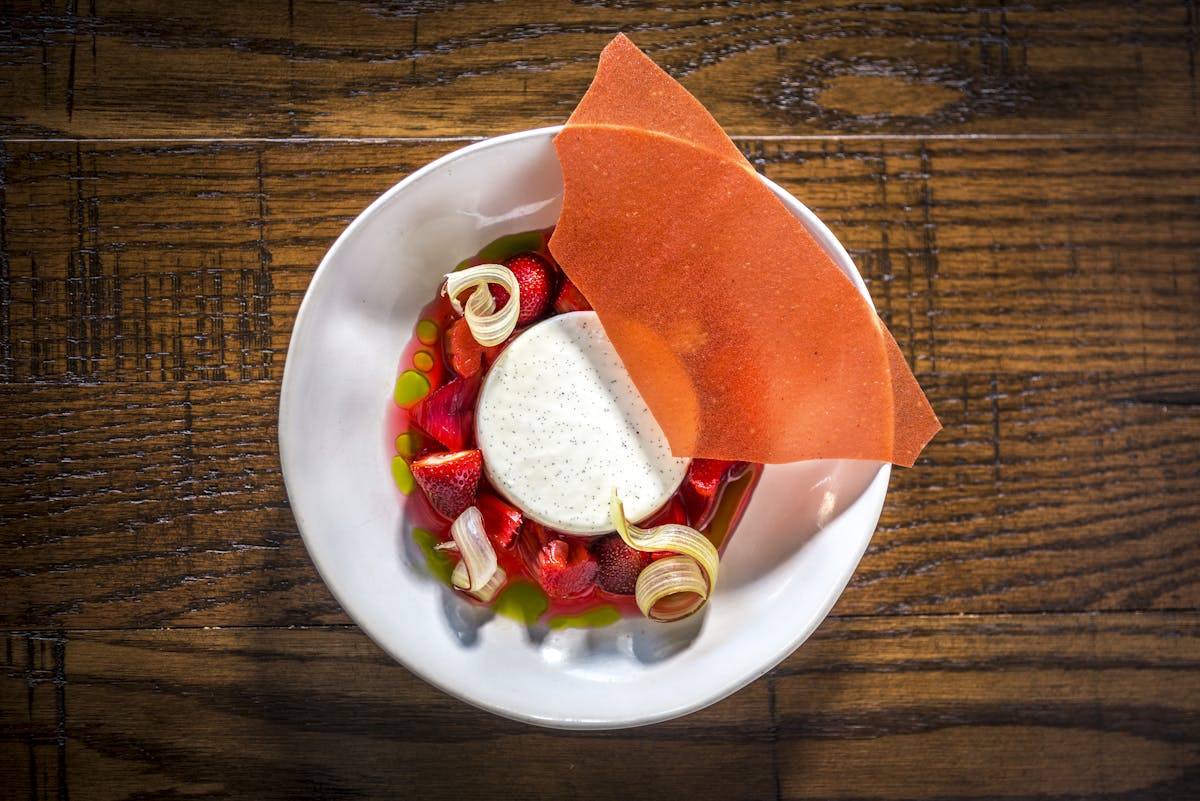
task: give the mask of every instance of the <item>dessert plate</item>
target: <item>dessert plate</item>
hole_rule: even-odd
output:
[[[562,178],[551,140],[559,128],[544,128],[488,139],[456,151],[415,172],[379,197],[338,238],[315,273],[299,311],[288,351],[280,400],[279,441],[285,484],[298,527],[320,574],[349,615],[384,650],[422,679],[475,706],[531,724],[570,729],[618,728],[658,722],[698,710],[733,693],[776,665],[809,637],[832,607],[858,564],[877,523],[890,475],[890,465],[845,459],[768,466],[744,518],[723,554],[718,588],[703,613],[678,623],[660,624],[631,618],[601,629],[529,627],[468,602],[430,576],[404,515],[404,499],[391,479],[392,389],[402,351],[412,336],[420,309],[434,297],[447,270],[503,235],[553,226],[561,206]],[[866,297],[866,289],[849,256],[825,226],[804,206],[766,178],[762,179],[813,234]]]

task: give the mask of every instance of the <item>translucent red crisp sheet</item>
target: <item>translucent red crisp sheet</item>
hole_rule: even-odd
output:
[[[891,335],[851,281],[766,186],[704,107],[622,35],[604,49],[595,79],[555,143],[564,178],[564,206],[549,249],[592,305],[676,455],[770,463],[822,458],[870,459],[910,466],[941,425]]]

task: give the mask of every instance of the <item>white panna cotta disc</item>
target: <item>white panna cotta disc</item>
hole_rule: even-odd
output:
[[[516,337],[501,354],[485,377],[476,409],[476,437],[491,484],[532,519],[554,529],[577,534],[597,534],[613,530],[609,514],[611,492],[616,487],[630,521],[641,521],[664,505],[682,481],[690,460],[672,456],[665,436],[632,381],[593,311],[560,314],[533,326]]]

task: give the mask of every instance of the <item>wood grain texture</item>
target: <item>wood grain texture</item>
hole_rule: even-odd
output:
[[[795,2],[717,3],[695,1],[602,3],[548,0],[382,4],[327,0],[221,0],[196,6],[144,0],[94,3],[6,2],[0,34],[5,79],[0,85],[0,132],[19,135],[226,137],[487,135],[563,122],[590,81],[599,50],[623,30],[702,100],[731,134],[987,132],[992,133],[1193,133],[1198,125],[1196,8],[1192,2],[1101,0],[1077,6],[1043,2],[1017,4],[918,0],[872,5]]]
[[[421,0],[404,3],[286,0],[168,4],[152,0],[5,0],[0,3],[0,637],[0,799],[607,798],[1143,801],[1200,797],[1200,509],[1200,6],[1193,0],[992,3],[906,0],[891,3],[532,0]],[[563,122],[589,83],[600,48],[623,30],[706,104],[758,169],[811,206],[845,244],[945,425],[914,470],[896,470],[876,535],[844,595],[811,640],[764,677],[704,712],[630,732],[572,733],[535,729],[481,712],[434,689],[393,662],[352,625],[312,567],[286,501],[275,438],[279,386],[296,312],[317,264],[345,225],[387,187],[437,157],[483,136]]]
[[[0,507],[4,626],[12,628],[90,620],[92,625],[122,626],[271,624],[286,625],[347,621],[316,573],[298,536],[283,487],[274,430],[278,398],[277,383],[258,382],[205,385],[170,384],[134,389],[40,386],[15,392],[9,387],[0,408],[5,443],[23,443],[5,455]]]
[[[514,797],[614,799],[637,793],[703,799],[774,798],[1185,798],[1199,780],[1200,619],[1190,613],[963,617],[910,617],[906,620],[830,619],[805,646],[765,678],[712,707],[680,720],[636,730],[601,733],[551,732],[496,718],[443,695],[393,663],[354,629],[99,631],[10,635],[1,699],[39,743],[61,729],[65,746],[38,746],[31,763],[40,798],[67,794],[99,801],[188,795],[200,798],[381,798],[419,787],[423,795],[483,798],[501,786]],[[31,774],[10,771],[8,787],[26,789]],[[19,706],[27,694],[36,697],[28,717]],[[471,765],[470,786],[463,786],[463,766]]]
[[[812,207],[845,243],[868,281],[877,306],[919,375],[997,371],[1159,373],[1200,362],[1200,150],[1191,139],[1145,141],[980,140],[745,141],[742,146],[758,168]],[[327,248],[350,220],[388,186],[459,143],[255,143],[161,144],[143,143],[7,144],[4,154],[3,232],[8,280],[0,330],[0,381],[217,381],[280,379],[290,331],[303,291]]]
[[[754,141],[745,150],[761,170],[807,201],[845,241],[947,426],[914,471],[898,471],[875,543],[838,608],[839,613],[1194,608],[1200,589],[1196,548],[1197,478],[1200,255],[1200,157],[1188,141],[993,141]],[[346,222],[388,184],[456,145],[449,143],[75,144],[8,145],[3,230],[8,249],[0,414],[4,421],[4,623],[13,626],[283,625],[345,621],[307,561],[286,504],[273,435],[279,380],[298,303],[315,265]]]
[[[1011,616],[831,620],[777,671],[772,680],[782,798],[1114,798],[1188,799],[1200,788],[1200,749],[1196,746],[1200,679],[1197,617],[1191,613],[1151,615]]]
[[[0,500],[0,627],[122,627],[216,625],[300,625],[346,621],[309,562],[287,505],[273,432],[279,388],[269,382],[0,387],[0,452],[4,453]],[[1170,400],[1200,379],[1196,372],[1120,379],[1079,373],[1027,378],[1005,374],[937,375],[927,384],[946,427],[913,470],[896,470],[879,530],[834,614],[1083,610],[1195,609],[1200,603],[1200,558],[1195,545],[1200,512],[1200,406]]]

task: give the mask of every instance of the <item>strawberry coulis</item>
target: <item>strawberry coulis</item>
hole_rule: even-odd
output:
[[[659,512],[647,519],[652,522],[673,506],[677,511],[668,517],[686,516],[689,525],[703,524],[701,530],[721,551],[743,514],[762,469],[760,464],[730,463],[723,471],[709,463],[695,486],[689,486],[688,478]],[[430,386],[425,395],[458,378],[446,349],[449,329],[459,318],[451,307],[449,299],[440,295],[422,309],[416,332],[402,353],[397,372],[398,380],[419,384],[413,372],[423,376]],[[526,519],[510,547],[496,547],[498,563],[506,571],[509,583],[522,579],[540,586],[536,571],[531,565],[536,559],[538,537],[530,528],[542,529],[545,536],[588,548],[596,538],[578,536],[542,527]],[[541,621],[568,620],[610,606],[623,617],[640,615],[633,595],[613,594],[590,582],[583,591],[568,597],[547,596],[547,608]],[[394,451],[410,463],[447,449],[415,424],[410,410],[421,401],[402,403],[398,389],[396,401],[390,404],[386,427],[389,440],[395,443]],[[553,228],[500,239],[458,266],[462,268],[504,259],[518,254],[534,253],[549,264],[562,281],[562,276],[546,246]],[[429,531],[441,541],[449,541],[451,521],[436,511],[420,488],[409,487],[404,509],[411,527]],[[491,494],[505,500],[483,474],[480,478],[478,492]],[[503,346],[486,352],[482,368],[484,375]],[[696,487],[712,494],[707,503],[697,502]],[[471,429],[464,447],[475,448],[474,433]],[[712,480],[714,469],[722,476],[715,486]],[[551,308],[543,318],[557,312]]]

